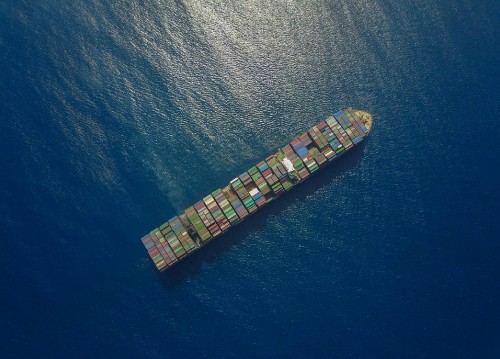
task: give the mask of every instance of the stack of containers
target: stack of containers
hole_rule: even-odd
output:
[[[347,109],[349,113],[354,119],[358,126],[365,135],[368,133],[368,130],[362,120],[350,106],[348,109]]]
[[[321,141],[320,140],[318,136],[314,131],[312,128],[309,132],[314,144],[308,147],[309,152],[313,158],[316,163],[320,166],[327,162],[327,159],[324,154],[320,151],[320,147],[322,147],[317,143]]]
[[[265,159],[267,163],[271,168],[280,181],[284,189],[284,190],[288,190],[293,187],[293,183],[291,182],[287,171],[284,167],[282,163],[278,160],[279,156],[284,156],[284,154],[280,151],[275,154]]]
[[[186,254],[186,251],[180,242],[176,235],[172,230],[169,223],[167,222],[163,228],[163,230],[155,232],[155,233],[160,241],[161,243],[161,237],[163,237],[166,241],[174,253],[177,258],[180,258]]]
[[[186,229],[180,220],[179,217],[176,216],[169,220],[169,223],[172,230],[181,243],[187,253],[188,253],[193,250],[196,246],[194,242],[190,236],[189,235]]]
[[[203,201],[198,201],[194,206],[194,207],[198,213],[201,219],[213,237],[218,236],[221,232],[221,231],[215,220],[208,209],[205,205]]]
[[[168,243],[172,242],[176,244],[176,246],[178,241],[186,253],[191,252],[192,248],[187,242],[185,236],[181,236],[182,232],[181,224],[178,217],[174,217],[167,222],[160,226],[161,233]],[[176,252],[171,244],[170,246],[178,258],[178,253],[183,252],[179,250]],[[172,222],[175,227],[175,231],[172,227]],[[162,238],[158,237],[161,243]],[[194,242],[193,245],[194,248]],[[184,253],[181,254],[184,255]]]
[[[141,239],[149,254],[158,270],[161,270],[169,266],[172,262],[172,261],[166,262],[168,261],[164,259],[163,254],[161,254],[158,248],[155,244],[153,240],[150,236],[151,235],[146,235]],[[168,260],[168,255],[167,258]]]
[[[308,132],[310,137],[316,145],[320,151],[324,150],[327,146],[328,148],[328,143],[324,136],[322,135],[317,126],[313,126]]]
[[[297,154],[304,162],[311,173],[317,170],[318,166],[309,152],[306,146],[307,146],[300,138],[296,138],[290,143]],[[310,138],[309,140],[309,144],[311,142]],[[306,133],[307,138],[309,138]],[[306,137],[302,135],[301,137]]]
[[[347,115],[346,116],[346,122],[348,123],[348,127],[346,130],[355,145],[359,144],[363,139],[364,135],[363,131],[360,131],[354,124],[355,122],[349,114]]]
[[[345,149],[343,145],[343,142],[345,142],[345,139],[340,135],[338,130],[337,127],[338,126],[340,127],[333,116],[328,117],[325,122],[326,122],[329,129],[334,135],[334,137],[340,146],[341,147],[335,147],[330,143],[332,147],[338,155],[339,154],[346,150]]]
[[[344,110],[345,115],[349,121],[350,123],[350,127],[354,134],[355,134],[361,138],[361,140],[365,137],[365,133],[359,123],[361,121],[358,116],[355,115],[354,112],[351,112],[352,108],[347,108],[349,109]]]
[[[163,248],[163,249],[170,260],[174,262],[176,261],[178,256],[174,254],[173,250],[166,240],[161,231],[165,231],[164,228],[165,223],[159,228],[161,232],[156,231],[152,231],[149,235],[153,238],[156,237],[156,238]],[[167,259],[168,258],[164,256],[166,261]],[[168,260],[167,263],[168,265]]]
[[[318,164],[320,166],[327,162],[327,158],[326,157],[322,152],[319,152],[313,156],[314,159]]]
[[[334,116],[337,120],[337,121],[346,132],[352,141],[354,145],[359,143],[363,140],[361,136],[355,128],[348,117],[349,113],[345,110],[342,110],[337,112]]]
[[[327,140],[320,130],[317,126],[313,126],[313,128],[309,132],[310,136],[317,146],[321,152],[313,157],[320,166],[328,160],[335,158],[335,153],[329,145]],[[325,122],[323,126],[327,126]]]
[[[308,146],[312,143],[311,139],[308,134],[309,133],[305,132],[298,137],[303,144],[307,147]]]
[[[249,173],[248,172],[244,172],[238,177],[246,188],[252,183],[252,179]]]
[[[256,204],[255,203],[243,184],[240,178],[234,178],[230,183],[236,193],[243,203],[246,209],[251,213],[257,210]],[[239,177],[243,177],[251,182],[251,180],[250,176],[245,172],[244,174]]]
[[[256,185],[253,180],[251,176],[248,172],[248,171],[243,173],[238,177],[243,185],[245,190],[248,191],[254,188]],[[242,199],[244,202],[245,206],[249,205],[252,206],[252,203]],[[249,198],[254,199],[249,194]],[[253,211],[249,209],[250,213],[251,212]],[[255,203],[255,201],[252,202]]]
[[[229,223],[219,206],[211,194],[202,199],[209,210],[211,214],[216,221],[218,225],[222,232],[223,232],[228,229],[229,225]]]
[[[266,162],[280,181],[288,177],[288,173],[276,156],[279,154],[275,154],[270,156],[266,158]]]
[[[253,188],[249,193],[252,198],[259,207],[263,206],[267,201],[263,194],[258,188]]]
[[[186,208],[185,214],[191,223],[194,227],[203,242],[204,242],[208,240],[212,237],[202,220],[193,206]]]
[[[328,143],[328,146],[322,152],[327,158],[330,161],[336,158],[336,151],[338,150],[339,153],[343,151],[343,147],[340,142],[332,131],[331,129],[325,121],[324,121],[316,126],[319,131]]]
[[[173,249],[164,236],[159,233],[160,232],[155,232],[156,237],[163,248],[164,252],[169,258],[172,262],[171,264],[173,264],[184,255],[182,254],[181,253],[175,254]],[[153,239],[153,235],[151,232],[151,236]],[[167,257],[164,258],[167,259]]]
[[[276,196],[280,195],[283,191],[283,187],[280,182],[278,178],[269,166],[267,162],[263,161],[262,161],[257,164],[257,167],[264,178],[271,188],[273,192]],[[273,156],[269,156],[266,160],[272,157]]]
[[[286,157],[291,161],[296,171],[297,171],[301,181],[308,177],[309,173],[305,166],[304,167],[303,161],[299,158],[290,145],[286,145],[282,150],[285,156]]]
[[[342,145],[345,149],[346,150],[348,150],[353,147],[353,146],[352,142],[347,134],[341,126],[336,120],[334,117],[329,117],[326,122],[330,127],[333,132],[339,140]]]
[[[150,231],[150,236],[154,243],[161,257],[161,259],[157,256],[154,260],[155,264],[162,266],[162,262],[161,260],[162,258],[166,265],[167,261],[171,258],[175,258],[175,260],[177,260],[176,256],[173,253],[171,249],[170,250],[172,257],[170,257],[166,251],[166,248],[170,248],[169,246],[163,238],[163,242],[160,242],[159,237],[155,235],[154,231],[152,231],[151,233]]]
[[[238,216],[228,200],[226,198],[222,192],[221,189],[217,189],[216,191],[212,192],[212,194],[214,198],[223,212],[226,218],[229,220],[230,224],[234,224],[238,222],[239,220]]]
[[[243,204],[239,199],[235,193],[234,193],[232,188],[231,185],[227,185],[229,186],[224,187],[222,191],[225,197],[229,202],[234,210],[237,214],[240,219],[241,219],[245,218],[248,214],[248,212]]]
[[[168,244],[162,236],[160,232],[157,229],[150,232],[149,236],[144,237],[142,238],[144,243],[145,238],[149,237],[149,240],[153,242],[154,246],[147,249],[152,258],[157,268],[162,269],[168,266],[177,260],[177,258],[172,251]],[[152,245],[150,241],[148,245]]]
[[[269,193],[270,189],[265,180],[261,174],[258,170],[256,166],[249,168],[248,173],[253,181],[260,191],[265,195]]]

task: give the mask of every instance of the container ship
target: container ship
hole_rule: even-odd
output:
[[[217,189],[186,209],[183,213],[172,218],[143,237],[142,241],[157,269],[162,272],[171,267],[228,230],[262,207],[279,197],[337,158],[361,143],[369,134],[373,119],[370,113],[348,107],[335,113],[292,140],[291,142],[232,180],[225,187]]]

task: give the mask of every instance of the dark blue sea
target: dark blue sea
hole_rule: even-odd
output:
[[[500,130],[500,2],[493,0],[341,0],[337,1],[55,0],[2,0],[0,10],[0,358],[500,358]],[[166,273],[158,274],[140,240],[141,236],[239,174],[333,112],[348,105],[372,112],[376,120],[369,141]]]

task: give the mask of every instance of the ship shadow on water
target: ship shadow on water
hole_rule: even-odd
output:
[[[273,215],[277,216],[285,210],[292,202],[305,200],[307,196],[312,194],[335,179],[355,168],[361,162],[366,145],[366,140],[348,153],[336,160],[329,166],[317,172],[303,183],[261,209],[256,213],[248,217],[242,222],[188,257],[164,272],[157,272],[163,286],[165,290],[170,291],[182,285],[188,280],[200,272],[206,263],[213,263],[232,248],[247,238],[249,234],[255,231],[264,229],[266,223],[262,219],[268,216]]]

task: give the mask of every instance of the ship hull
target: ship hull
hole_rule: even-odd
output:
[[[181,213],[145,235],[141,240],[158,270],[163,271],[173,266],[236,225],[261,208],[295,187],[323,168],[328,166],[338,158],[362,143],[370,133],[373,118],[369,113],[353,109],[349,107],[339,111],[295,138],[288,144],[237,177],[224,187],[217,189]]]

